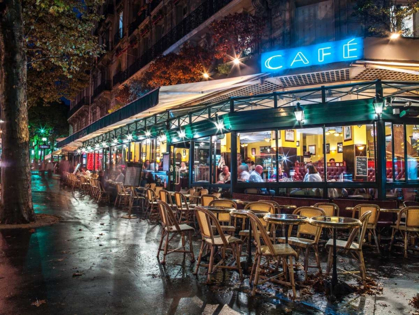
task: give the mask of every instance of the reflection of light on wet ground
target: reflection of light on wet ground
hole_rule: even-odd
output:
[[[122,211],[110,206],[99,206],[87,196],[82,196],[77,192],[59,188],[57,179],[42,179],[37,175],[33,175],[33,199],[37,211],[59,215],[63,220],[58,224],[37,229],[33,234],[20,231],[13,235],[8,232],[0,232],[0,314],[158,314],[233,314],[237,312],[247,314],[279,314],[283,313],[302,314],[361,314],[372,314],[375,309],[378,313],[409,313],[408,300],[416,293],[419,268],[419,261],[412,259],[402,260],[400,256],[385,256],[382,260],[367,252],[366,257],[368,272],[383,283],[385,287],[383,296],[362,296],[352,295],[337,304],[330,303],[323,294],[304,295],[300,301],[295,302],[289,301],[287,288],[283,288],[283,293],[266,285],[259,286],[259,295],[251,297],[247,278],[241,283],[236,272],[215,272],[213,285],[206,285],[206,268],[201,268],[198,278],[193,275],[195,265],[187,259],[183,262],[183,255],[172,254],[167,257],[167,266],[157,264],[156,254],[161,231],[159,226],[149,224],[145,221],[121,219]],[[348,269],[356,269],[357,265],[343,257],[339,264]],[[30,305],[37,299],[47,301],[38,308]],[[200,242],[198,238],[194,241],[195,258],[198,254]],[[321,251],[322,265],[324,270],[327,255]],[[304,276],[300,269],[297,276],[298,281],[304,281]],[[82,273],[78,278],[71,276],[77,272]],[[176,246],[179,238],[171,245]]]

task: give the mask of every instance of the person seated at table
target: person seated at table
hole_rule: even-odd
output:
[[[262,175],[263,171],[263,167],[260,165],[256,165],[255,170],[250,173],[249,182],[264,182],[264,181],[261,175]]]
[[[98,180],[101,184],[104,189],[107,185],[107,184],[105,180],[105,175],[103,170],[100,170],[98,174],[98,178],[97,178]]]
[[[238,180],[244,182],[245,182],[249,181],[250,173],[248,171],[248,167],[245,163],[244,165],[240,165],[238,168]]]
[[[222,171],[219,175],[219,179],[218,183],[225,183],[229,181],[230,181],[231,174],[230,174],[228,166],[225,166],[224,164]]]
[[[188,170],[185,162],[181,162],[179,170],[179,172],[184,173],[188,172]]]
[[[117,169],[118,174],[115,180],[115,182],[124,183],[125,177],[125,176],[122,171],[122,169],[123,168],[119,167]]]
[[[255,163],[253,161],[249,160],[246,162],[246,163],[248,167],[250,173],[251,172],[255,170]]]
[[[151,161],[147,160],[144,162],[143,169],[146,170],[150,170],[150,162]]]
[[[278,177],[280,180],[284,178],[288,178],[287,174],[283,171],[281,165],[278,166],[278,171],[279,177]]]
[[[306,167],[306,173],[303,181],[306,182],[322,182],[322,179],[320,175],[315,166],[311,164],[307,164]]]

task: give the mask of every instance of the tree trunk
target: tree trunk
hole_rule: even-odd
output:
[[[31,178],[29,158],[29,139],[26,85],[27,75],[26,56],[24,48],[22,13],[22,4],[20,0],[2,0],[0,4],[0,99],[2,111],[2,118],[4,122],[2,126],[2,167],[1,171],[2,187],[2,206],[0,210],[0,223],[17,224],[30,222],[35,220],[32,202],[31,189]]]

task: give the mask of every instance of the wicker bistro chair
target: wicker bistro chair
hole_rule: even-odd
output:
[[[154,191],[150,188],[146,190],[145,202],[146,200],[146,216],[150,221],[153,220],[157,220],[159,215],[158,204]]]
[[[358,215],[359,219],[365,212],[371,211],[371,215],[368,222],[367,227],[368,241],[371,245],[372,244],[371,240],[373,235],[376,246],[378,254],[380,254],[380,248],[376,230],[377,230],[377,225],[380,213],[380,208],[378,205],[372,204],[359,204],[354,207],[353,212],[353,218],[358,211]]]
[[[202,196],[207,195],[209,194],[209,190],[207,189],[201,189],[200,192],[201,197]]]
[[[400,232],[404,239],[404,257],[407,258],[408,256],[408,246],[411,235],[415,235],[419,239],[419,206],[412,206],[410,207],[406,207],[401,210],[398,214],[398,218],[396,224],[392,226],[392,234],[390,246],[390,252],[394,242],[395,234],[398,232]],[[405,222],[400,221],[404,215],[405,217]]]
[[[245,210],[251,210],[254,212],[268,212],[274,214],[275,214],[275,208],[271,203],[263,202],[255,201],[257,202],[252,202],[248,203],[245,207]],[[242,239],[244,241],[246,240],[249,234],[249,230],[245,229],[245,220],[243,220],[242,225],[242,229],[243,230],[239,231],[239,235]],[[268,234],[270,234],[270,226],[267,222],[263,220],[261,223],[265,228]]]
[[[130,215],[133,208],[138,208],[139,210],[144,208],[145,197],[138,192],[135,187],[130,187],[131,192],[129,206],[129,213]]]
[[[197,264],[195,272],[196,275],[201,265],[202,256],[205,250],[210,250],[209,264],[207,265],[202,264],[203,266],[208,267],[207,284],[211,281],[211,276],[217,268],[238,270],[241,280],[242,278],[242,272],[240,262],[240,256],[242,241],[234,236],[228,235],[224,235],[223,231],[214,214],[206,209],[200,207],[196,207],[196,214],[202,238],[201,246]],[[231,250],[233,260],[235,261],[235,265],[227,264],[226,252]],[[222,259],[216,264],[214,266],[214,257],[219,250],[221,250],[221,255]]]
[[[186,197],[181,193],[176,191],[175,196],[175,203],[177,208],[178,214],[178,221],[179,223],[192,224],[195,226],[195,211],[194,209],[197,205],[188,203]]]
[[[90,193],[91,186],[90,185],[89,181],[83,176],[81,176],[80,179],[80,184],[81,194],[86,195]]]
[[[107,192],[99,180],[98,183],[98,187],[97,202],[100,203],[102,201],[107,201],[105,202],[110,203],[110,196],[108,192]]]
[[[259,200],[258,202],[268,203],[273,205],[274,207],[275,212],[276,214],[280,214],[281,212],[281,205],[275,201],[271,200]]]
[[[341,250],[353,253],[355,258],[359,261],[361,277],[363,281],[365,281],[366,275],[366,270],[362,247],[366,232],[368,228],[369,220],[372,215],[372,211],[368,211],[363,213],[359,219],[362,224],[361,228],[354,228],[349,236],[348,240],[336,240],[336,246],[337,250]],[[332,267],[333,259],[333,239],[329,239],[329,240],[326,244],[326,248],[328,248],[328,259],[326,273],[328,275]],[[353,242],[358,234],[358,243]],[[349,271],[345,273],[350,273]]]
[[[160,198],[160,191],[163,190],[163,187],[156,186],[154,190],[154,191],[156,198]]]
[[[92,179],[91,182],[91,194],[92,198],[97,199],[100,191],[99,185],[99,181],[96,179]]]
[[[129,201],[131,194],[130,192],[126,191],[122,183],[117,183],[116,186],[117,191],[117,195],[115,200],[115,204],[113,205],[120,207],[118,206],[125,205],[129,205]]]
[[[169,208],[175,209],[175,205],[173,203],[172,197],[168,191],[163,189],[159,191],[159,198],[160,200],[165,202],[166,203],[171,207]]]
[[[202,195],[201,198],[201,205],[205,207],[205,206],[209,206],[211,201],[218,199],[215,196],[211,195]]]
[[[325,216],[339,216],[339,212],[340,210],[338,205],[334,203],[330,203],[322,202],[321,203],[317,203],[312,206],[315,207],[322,209],[325,213]]]
[[[251,284],[253,281],[252,295],[255,295],[256,291],[258,285],[273,280],[280,283],[291,286],[293,293],[293,297],[296,298],[296,293],[294,277],[294,269],[293,258],[297,259],[298,255],[296,251],[288,244],[272,244],[271,240],[266,231],[263,221],[258,218],[253,212],[249,211],[247,214],[251,223],[252,233],[254,235],[256,243],[256,251],[255,262],[253,265],[250,280]],[[261,275],[261,270],[263,266],[262,261],[263,257],[269,268],[269,261],[275,260],[279,263],[281,258],[284,272],[271,277],[265,276],[270,273],[265,273],[265,275]],[[290,282],[282,281],[275,279],[287,273],[287,268],[289,271],[289,276]],[[260,277],[263,280],[260,282]]]
[[[160,263],[165,264],[167,255],[175,252],[179,253],[184,253],[185,256],[187,253],[191,254],[191,262],[195,262],[192,240],[192,236],[194,232],[194,228],[188,225],[184,224],[178,224],[176,219],[171,208],[166,202],[159,200],[158,205],[160,213],[162,226],[162,233],[158,250],[157,257],[159,259],[160,252],[163,250],[163,261]],[[180,235],[182,240],[182,246],[175,249],[169,250],[169,243],[176,235]],[[186,235],[189,240],[189,250],[186,249]],[[164,249],[162,248],[165,237],[166,239],[164,246]]]
[[[218,221],[220,224],[223,231],[225,232],[234,234],[236,230],[236,226],[231,224],[231,215],[228,213],[219,213],[217,216]],[[209,206],[219,207],[232,208],[237,209],[237,204],[233,201],[225,199],[217,199],[210,202]]]
[[[291,246],[298,247],[297,253],[300,254],[301,249],[305,250],[304,257],[304,269],[306,279],[307,277],[308,268],[318,268],[320,275],[322,272],[319,256],[319,252],[318,247],[322,229],[321,227],[314,226],[307,222],[303,224],[298,225],[297,231],[297,235],[295,237],[291,237],[293,227],[291,224],[288,231],[288,242]],[[319,216],[326,216],[325,211],[319,208],[314,207],[304,206],[296,209],[292,214],[298,214],[305,217],[309,218]],[[315,254],[316,262],[316,266],[309,266],[309,252],[312,247]],[[277,239],[281,243],[285,243],[285,237],[281,237]]]

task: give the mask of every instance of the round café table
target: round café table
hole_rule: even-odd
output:
[[[337,266],[336,243],[336,229],[349,229],[358,228],[362,226],[362,224],[360,220],[353,218],[344,217],[328,216],[317,216],[319,217],[314,217],[309,220],[310,224],[321,227],[330,228],[333,230],[333,263],[331,289],[331,294],[335,296],[336,287],[338,283],[337,274]]]
[[[247,259],[246,264],[244,269],[247,270],[251,269],[253,263],[252,262],[251,243],[252,231],[251,224],[249,218],[247,214],[249,210],[241,210],[243,209],[237,210],[235,209],[230,212],[231,216],[245,220],[247,221],[246,225],[249,232],[248,238],[248,242],[247,246],[248,248]],[[257,217],[262,218],[266,215],[270,213],[266,212],[263,212],[253,211],[253,212]]]
[[[264,220],[269,223],[277,225],[282,225],[285,230],[284,235],[285,233],[285,244],[288,244],[288,233],[287,229],[289,225],[298,225],[303,224],[308,222],[307,217],[295,214],[269,214],[271,213],[264,215]],[[274,240],[276,239],[276,235],[274,235]]]
[[[231,210],[232,211],[237,209],[229,207],[213,206],[204,206],[200,208],[203,208],[210,211],[215,214],[217,219],[218,219],[218,215],[221,214],[226,213],[231,214]]]

